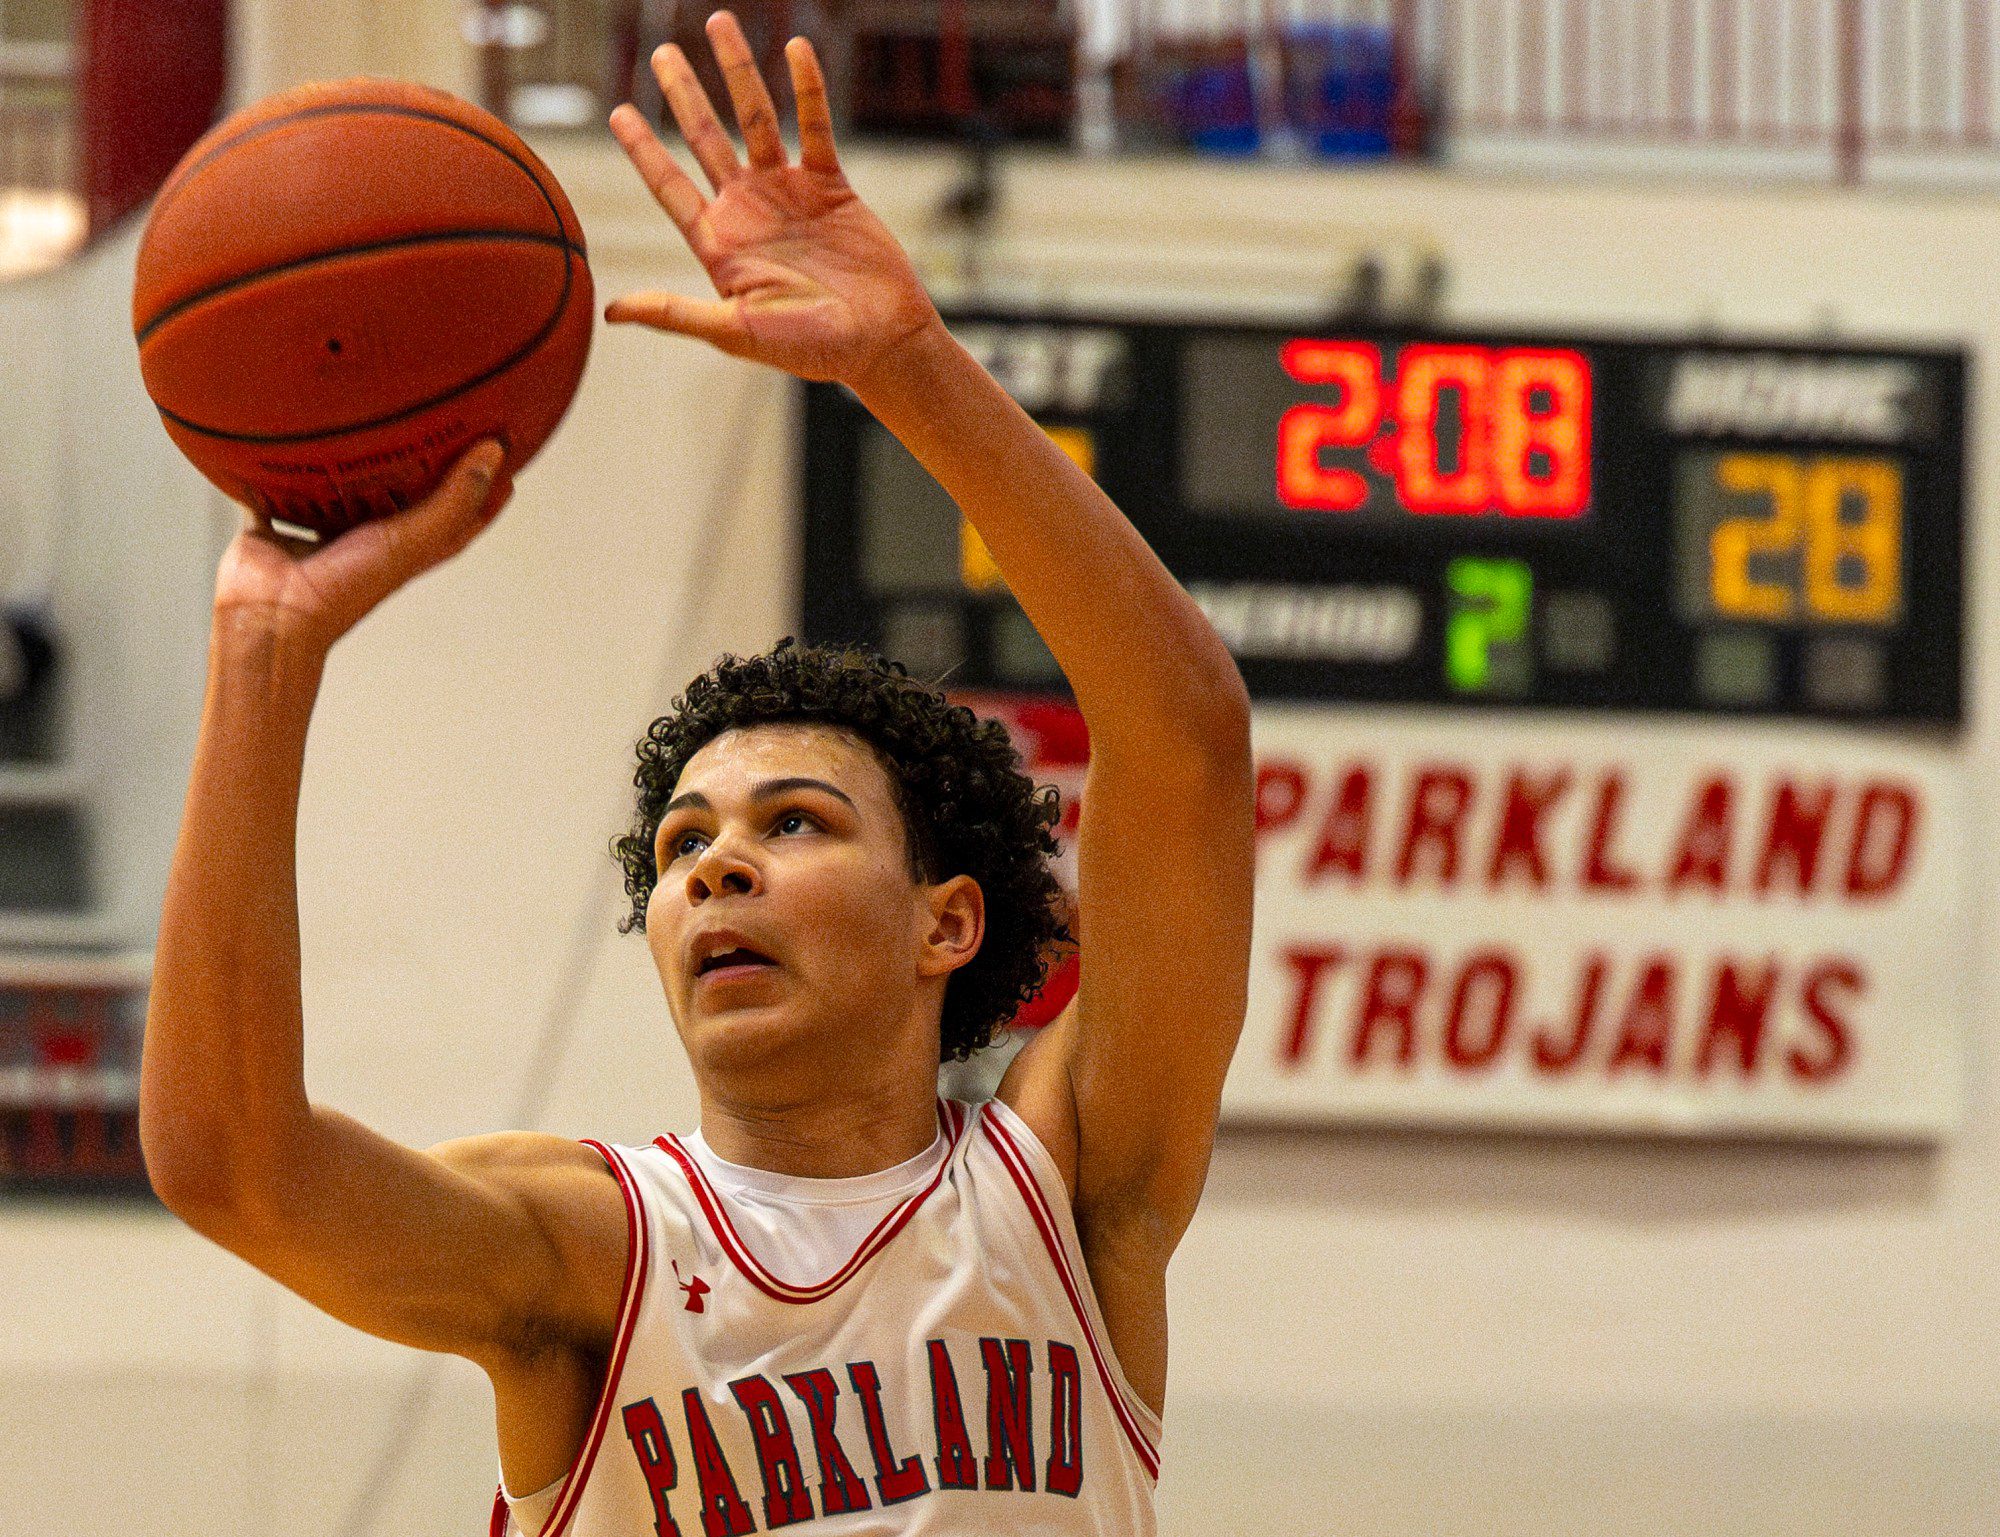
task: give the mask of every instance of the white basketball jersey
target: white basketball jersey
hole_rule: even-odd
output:
[[[1108,1344],[1058,1168],[1026,1124],[1005,1105],[940,1102],[946,1148],[933,1173],[889,1210],[829,1274],[778,1276],[750,1251],[725,1195],[682,1141],[666,1136],[647,1148],[595,1146],[618,1179],[626,1204],[630,1242],[624,1298],[603,1394],[570,1474],[538,1495],[496,1502],[493,1537],[735,1537],[799,1526],[830,1537],[959,1537],[987,1531],[1021,1537],[1152,1537],[1161,1423],[1128,1386]],[[795,1220],[813,1222],[815,1208],[800,1202]]]

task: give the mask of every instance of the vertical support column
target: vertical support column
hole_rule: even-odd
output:
[[[1963,11],[1963,49],[1965,58],[1960,126],[1961,142],[1968,147],[1986,148],[1989,144],[1991,129],[1990,75],[1991,19],[1988,0],[1965,0]]]
[[[408,0],[373,0],[368,10],[365,72],[424,83],[475,100],[482,86],[477,74],[482,61],[481,51],[469,46],[465,32],[463,0],[448,4],[413,4]]]
[[[968,122],[976,115],[978,107],[972,76],[970,23],[966,0],[944,0],[940,18],[939,55],[939,93],[946,111],[958,123]]]
[[[105,228],[150,199],[177,161],[214,120],[224,95],[228,26],[223,0],[196,0],[178,5],[158,5],[139,0],[90,0],[79,15],[76,83],[79,187],[93,232]]]
[[[323,0],[303,5],[297,0],[233,0],[228,4],[231,60],[231,104],[236,107],[309,80],[338,78],[371,70],[369,39],[374,20],[372,0]],[[148,8],[163,12],[181,10],[181,6],[157,5]]]
[[[1837,70],[1836,156],[1839,179],[1845,186],[1859,183],[1863,171],[1865,90],[1864,53],[1864,20],[1861,0],[1839,0],[1838,25],[1836,36]]]
[[[1396,156],[1413,156],[1423,152],[1428,129],[1422,84],[1424,53],[1419,0],[1391,0],[1391,64],[1394,94],[1391,111],[1391,144]]]
[[[511,88],[511,61],[501,33],[504,0],[481,0],[483,13],[478,50],[478,84],[480,105],[503,119],[507,118]]]

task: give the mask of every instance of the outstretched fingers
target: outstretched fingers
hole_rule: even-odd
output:
[[[782,168],[788,161],[780,130],[778,112],[741,26],[732,12],[725,10],[710,16],[706,31],[726,83],[753,169]]]
[[[802,164],[810,170],[836,174],[840,172],[826,82],[813,45],[803,37],[795,37],[788,44],[786,50],[797,108]]]
[[[682,169],[636,108],[626,103],[615,110],[609,122],[615,137],[657,202],[692,245],[698,246],[698,224],[708,202],[695,183]]]
[[[676,44],[665,44],[652,55],[653,70],[683,135],[717,193],[743,172],[734,147],[685,54]]]

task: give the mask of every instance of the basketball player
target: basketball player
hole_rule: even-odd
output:
[[[663,49],[655,69],[710,187],[699,191],[629,106],[612,118],[620,143],[715,280],[716,300],[635,294],[608,312],[853,390],[959,501],[1075,688],[1093,744],[1079,844],[1081,983],[1073,1002],[1014,1059],[990,1106],[938,1101],[938,1063],[983,1043],[1036,983],[1059,925],[1044,861],[1053,806],[1018,773],[998,725],[981,725],[871,655],[796,647],[717,664],[641,742],[636,823],[617,851],[699,1091],[700,1130],[637,1148],[512,1132],[413,1151],[308,1098],[304,1081],[293,838],[308,720],[329,647],[394,588],[467,544],[505,502],[491,444],[471,451],[426,504],[302,554],[247,525],[220,569],[205,716],[161,927],[144,1065],[142,1135],[156,1189],[192,1225],[333,1315],[383,1337],[470,1358],[493,1383],[503,1487],[492,1530],[538,1537],[728,1537],[796,1525],[836,1534],[1149,1533],[1167,1372],[1165,1270],[1205,1181],[1222,1082],[1244,1011],[1252,861],[1247,697],[1226,648],[1124,518],[946,333],[902,251],[842,179],[812,48],[789,45],[803,155],[793,164],[742,32],[726,13],[709,26],[748,153],[744,164],[680,52]]]

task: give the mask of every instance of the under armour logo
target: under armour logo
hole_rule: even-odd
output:
[[[709,1285],[697,1275],[686,1281],[681,1280],[677,1261],[670,1261],[678,1284],[686,1295],[685,1310],[699,1314],[705,1311],[705,1296],[711,1289]]]

